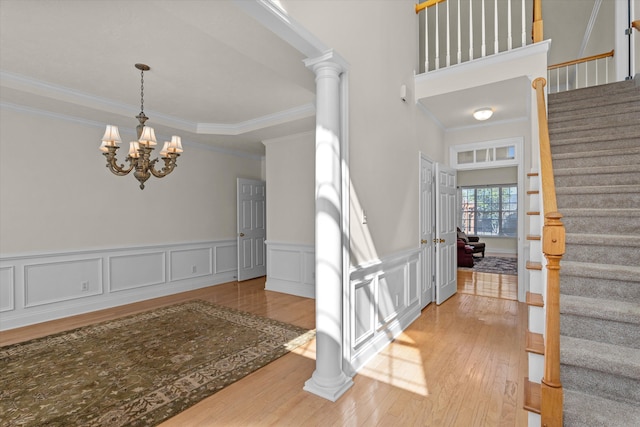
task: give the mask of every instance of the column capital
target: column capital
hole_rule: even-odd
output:
[[[332,49],[330,49],[325,52],[319,56],[305,59],[304,63],[306,67],[314,71],[314,74],[320,66],[326,66],[330,64],[334,64],[338,74],[348,70],[349,64],[337,52]]]

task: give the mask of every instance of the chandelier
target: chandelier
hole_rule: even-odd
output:
[[[133,174],[140,183],[140,189],[144,189],[144,184],[152,175],[158,178],[164,177],[171,173],[176,166],[176,160],[183,151],[180,136],[172,136],[171,141],[165,141],[159,156],[165,164],[159,171],[155,167],[158,157],[150,161],[150,155],[157,143],[154,128],[144,125],[148,118],[144,113],[144,71],[151,70],[148,65],[139,63],[134,66],[141,71],[141,111],[136,117],[140,123],[136,126],[138,140],[130,143],[128,155],[125,160],[129,162],[128,168],[123,164],[118,165],[116,158],[116,153],[121,142],[118,127],[113,125],[107,125],[106,130],[99,148],[106,158],[108,169],[117,176],[123,176],[134,170]]]

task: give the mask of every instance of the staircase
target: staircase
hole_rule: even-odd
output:
[[[564,389],[564,426],[640,426],[640,87],[637,79],[628,81],[548,95],[549,129],[558,205],[566,228],[566,251],[561,264],[560,301],[561,323],[561,378]]]

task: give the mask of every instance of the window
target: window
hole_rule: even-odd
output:
[[[489,236],[512,237],[517,236],[517,184],[505,184],[501,185],[466,187],[462,187],[462,228],[464,233]]]

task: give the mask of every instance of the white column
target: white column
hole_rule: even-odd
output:
[[[305,383],[304,390],[335,402],[354,382],[343,372],[343,324],[342,320],[343,304],[343,288],[342,237],[341,218],[342,214],[341,195],[341,144],[340,77],[345,68],[344,63],[332,50],[321,57],[306,60],[305,64],[314,71],[316,78],[316,211],[315,219],[316,291],[316,368],[311,378]]]

